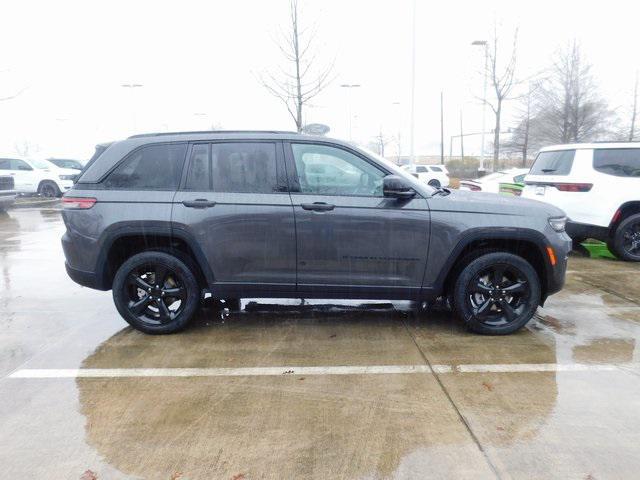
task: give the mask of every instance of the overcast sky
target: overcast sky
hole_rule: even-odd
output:
[[[294,129],[294,125],[284,107],[261,86],[257,79],[261,72],[276,69],[283,59],[273,40],[280,28],[286,28],[288,4],[287,0],[259,1],[85,1],[4,2],[0,30],[0,98],[22,91],[14,100],[0,102],[0,149],[3,154],[15,154],[16,145],[29,144],[31,156],[89,158],[96,143],[117,139],[139,132],[208,129],[213,125],[227,129]],[[439,153],[439,102],[441,89],[445,98],[445,149],[449,149],[449,136],[458,133],[461,109],[466,132],[481,130],[480,106],[475,98],[482,93],[482,50],[469,44],[474,40],[490,38],[495,18],[505,45],[511,41],[515,27],[519,28],[518,76],[522,78],[547,66],[555,51],[574,38],[580,41],[608,100],[615,108],[630,102],[634,73],[640,66],[640,1],[504,1],[416,1],[416,69],[415,154]],[[381,1],[303,0],[303,23],[317,25],[318,62],[335,62],[335,79],[307,113],[307,121],[325,123],[331,127],[331,137],[349,138],[349,108],[351,104],[353,141],[366,143],[381,130],[388,136],[401,134],[403,154],[409,151],[411,45],[411,0]],[[362,84],[358,90],[339,88],[342,83]],[[144,87],[132,89],[120,87],[124,83],[138,83]],[[396,154],[397,146],[389,145],[389,153]],[[488,114],[488,127],[494,119]]]

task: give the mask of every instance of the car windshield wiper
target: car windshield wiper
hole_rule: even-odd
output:
[[[554,172],[558,169],[542,169],[540,170],[544,173],[549,173]]]

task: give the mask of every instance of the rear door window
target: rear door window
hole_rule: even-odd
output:
[[[417,172],[420,173],[424,173],[428,172],[428,169],[426,167],[422,166],[418,166],[417,168]]]
[[[162,190],[172,190],[177,189],[186,151],[187,144],[161,144],[145,146],[136,150],[128,156],[108,175],[104,183],[107,188],[133,190],[143,189]]]
[[[606,174],[621,177],[640,177],[640,148],[634,149],[594,149],[593,164],[595,170]]]
[[[211,164],[212,188],[214,192],[255,193],[272,193],[281,191],[278,184],[278,178],[276,152],[276,144],[268,142],[237,142],[233,143],[211,143]]]
[[[539,153],[530,172],[531,175],[568,175],[571,170],[575,154],[575,150],[560,150],[558,151],[548,151]]]
[[[431,166],[433,167],[430,167],[432,171],[437,172],[442,172],[442,168],[438,167],[437,167]]]

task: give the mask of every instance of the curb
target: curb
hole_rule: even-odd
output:
[[[57,205],[61,202],[59,198],[51,199],[16,199],[15,203],[12,206],[12,208],[19,208],[42,207],[48,207]]]

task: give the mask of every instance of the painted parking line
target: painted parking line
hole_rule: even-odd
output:
[[[464,373],[525,373],[548,372],[598,372],[617,371],[638,368],[640,364],[635,363],[615,364],[564,364],[550,363],[548,364],[476,364],[454,365],[434,365],[430,368],[426,365],[390,365],[368,366],[301,366],[226,368],[119,368],[41,369],[20,369],[10,374],[8,378],[20,379],[93,378],[163,377],[228,377],[251,376],[314,375],[359,375],[428,373],[432,370],[439,374]]]

